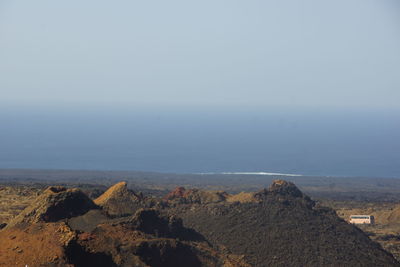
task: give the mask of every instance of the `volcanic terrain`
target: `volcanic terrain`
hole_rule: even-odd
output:
[[[338,217],[333,209],[321,206],[302,193],[293,183],[280,180],[275,180],[270,187],[255,193],[241,193],[234,195],[221,191],[208,191],[179,187],[162,198],[147,196],[130,190],[125,182],[118,183],[93,200],[81,190],[59,186],[52,186],[43,191],[22,211],[18,215],[7,221],[7,225],[0,231],[0,266],[7,266],[161,266],[222,266],[226,267],[275,266],[400,266],[393,256],[370,238],[361,230]]]

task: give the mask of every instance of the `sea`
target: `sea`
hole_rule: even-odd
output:
[[[0,108],[0,168],[98,170],[127,170],[178,173],[280,173],[296,175],[333,176],[383,177],[400,178],[400,113],[395,109],[339,108],[256,108],[243,107],[233,108],[190,108],[164,108],[160,107],[144,108],[127,107],[123,108],[107,107],[85,108],[66,107],[62,108],[14,108]]]

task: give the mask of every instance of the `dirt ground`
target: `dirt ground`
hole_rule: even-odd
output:
[[[42,192],[41,188],[26,186],[0,186],[0,223],[7,223],[11,219],[17,215],[26,207]]]

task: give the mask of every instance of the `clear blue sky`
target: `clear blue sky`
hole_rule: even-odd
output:
[[[73,1],[30,1],[1,0],[0,5],[0,105],[19,106],[35,105],[44,106],[139,106],[154,107],[162,105],[184,106],[304,106],[397,108],[400,104],[400,1],[396,0],[308,0],[268,1],[264,0],[142,1]]]

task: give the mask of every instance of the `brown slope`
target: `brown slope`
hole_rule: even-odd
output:
[[[231,203],[204,205],[183,205],[172,208],[169,212],[173,214],[178,214],[183,219],[185,226],[192,228],[203,235],[212,244],[226,246],[233,254],[246,254],[246,260],[253,266],[400,266],[393,256],[382,249],[380,245],[370,240],[361,230],[339,218],[333,210],[319,207],[291,183],[283,181],[275,181],[269,188],[253,195],[260,203]]]
[[[393,224],[399,224],[400,222],[400,205],[397,205],[389,214],[387,218],[387,222]]]
[[[138,209],[146,206],[146,202],[143,197],[128,189],[126,182],[119,182],[111,187],[94,201],[97,205],[103,208],[109,215],[114,216],[124,216],[134,214]]]
[[[69,229],[70,228],[63,223],[40,223],[23,226],[25,227],[13,227],[0,231],[0,266],[25,266],[27,265],[31,267],[40,266],[73,266],[68,263],[67,256],[64,250],[75,237],[75,233]]]

